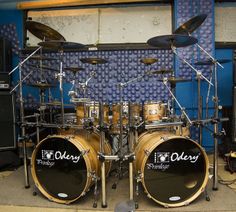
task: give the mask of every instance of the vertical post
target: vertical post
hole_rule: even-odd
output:
[[[198,92],[198,120],[201,120],[202,118],[202,104],[201,89],[201,73],[198,72],[197,74],[197,78]],[[200,125],[198,126],[199,130],[199,144],[202,145],[202,126]]]
[[[213,190],[218,190],[218,141],[217,137],[218,133],[218,123],[217,121],[214,125],[214,151],[213,168]],[[217,120],[219,116],[219,112],[218,97],[218,82],[217,69],[217,65],[215,60],[214,65],[214,71],[215,85],[214,94],[215,92],[214,101],[214,118]]]
[[[104,143],[105,139],[104,124],[104,110],[103,103],[101,102],[99,102],[99,117],[100,135],[100,152],[103,156],[104,152]],[[104,159],[102,160],[101,161],[101,175],[102,193],[102,208],[106,208],[107,206],[106,189],[106,184],[105,167],[105,159]]]
[[[60,70],[59,77],[60,91],[61,107],[61,114],[62,120],[62,124],[63,128],[65,123],[63,122],[65,121],[64,114],[64,101],[63,97],[64,99],[63,86],[63,51],[61,48],[60,53]]]

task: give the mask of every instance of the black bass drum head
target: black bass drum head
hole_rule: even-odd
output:
[[[38,186],[40,190],[44,190],[46,192],[43,192],[48,198],[53,200],[55,199],[64,201],[73,200],[79,197],[84,190],[87,182],[87,170],[85,161],[81,152],[75,145],[65,138],[61,137],[54,137],[52,136],[42,141],[36,148],[32,158],[32,167],[33,171],[32,172],[33,178],[35,173],[35,175]]]
[[[206,155],[202,149],[198,144],[193,141],[180,136],[174,136],[174,138],[171,138],[163,142],[157,146],[155,148],[149,155],[145,164],[144,171],[144,181],[145,187],[150,196],[157,202],[163,205],[170,206],[172,205],[177,206],[187,204],[193,200],[198,195],[201,193],[202,189],[206,184],[208,176],[208,160]]]

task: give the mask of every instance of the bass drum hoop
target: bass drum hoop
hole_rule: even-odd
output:
[[[94,149],[88,144],[84,138],[77,135],[76,136],[60,135],[53,135],[47,137],[40,142],[36,147],[32,154],[31,165],[31,169],[32,177],[34,181],[36,186],[44,196],[48,198],[50,200],[58,203],[69,204],[75,201],[85,194],[88,190],[90,187],[92,183],[92,177],[88,174],[94,169],[97,174],[98,170],[98,162],[96,159],[96,153]],[[79,196],[73,199],[69,200],[62,200],[55,197],[51,195],[44,189],[39,180],[36,173],[35,164],[36,155],[37,151],[41,144],[47,140],[49,138],[57,138],[64,139],[70,142],[78,148],[78,150],[82,151],[90,149],[89,150],[89,152],[83,156],[86,165],[87,171],[87,177],[85,186],[83,190]],[[78,143],[78,138],[80,139]]]
[[[146,187],[145,182],[145,176],[144,171],[145,165],[147,161],[148,157],[148,155],[144,153],[143,155],[143,159],[140,165],[142,166],[140,167],[140,166],[136,166],[137,169],[139,168],[141,169],[136,171],[141,171],[142,175],[142,177],[141,181],[144,188],[145,193],[147,193],[149,197],[159,204],[165,207],[177,207],[187,205],[198,197],[203,191],[207,184],[209,175],[208,168],[209,170],[209,161],[207,156],[205,152],[199,144],[191,139],[182,136],[178,136],[170,134],[169,135],[171,136],[167,137],[165,137],[169,134],[166,132],[164,132],[164,140],[161,135],[162,134],[159,134],[160,138],[159,142],[156,142],[156,140],[152,141],[152,143],[149,147],[148,152],[150,152],[150,153],[158,146],[168,140],[171,140],[177,138],[183,138],[189,140],[199,147],[200,150],[204,157],[204,160],[206,164],[205,171],[205,177],[203,182],[201,186],[198,190],[198,191],[193,194],[189,199],[182,202],[170,204],[171,203],[162,202],[158,200],[154,197],[150,195]],[[140,144],[144,147],[146,146],[147,142],[141,142]],[[145,141],[145,135],[142,136],[143,141]],[[139,149],[140,151],[144,150],[144,149],[140,147]],[[161,132],[154,132],[154,134],[159,133]],[[147,132],[146,136],[148,134]],[[135,157],[138,158],[138,156]]]

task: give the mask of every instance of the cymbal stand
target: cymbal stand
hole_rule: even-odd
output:
[[[9,73],[8,75],[11,75],[18,67],[19,69],[19,87],[20,105],[20,110],[21,128],[21,135],[23,147],[23,157],[24,165],[25,183],[25,188],[29,188],[30,187],[29,180],[28,170],[27,157],[26,143],[25,134],[25,128],[24,124],[25,120],[24,115],[24,107],[23,92],[22,75],[22,65],[32,56],[39,50],[43,47],[38,47],[37,49],[21,62],[10,72]],[[11,91],[12,93],[13,91],[13,90]]]
[[[201,74],[197,73],[197,77],[198,91],[198,120],[201,120],[202,118],[202,103],[201,88]],[[200,125],[198,126],[199,130],[199,144],[202,145],[202,126]]]
[[[61,122],[63,129],[64,127],[65,122],[64,111],[64,99],[63,84],[63,77],[65,76],[65,72],[63,72],[63,48],[60,48],[59,51],[60,68],[59,73],[55,75],[59,80],[60,97],[61,103],[61,110],[62,124]]]
[[[192,122],[186,113],[185,110],[180,104],[174,95],[171,90],[168,86],[167,84],[168,80],[166,77],[164,78],[163,79],[163,84],[164,84],[171,95],[172,97],[175,101],[179,107],[182,113],[185,117],[189,123],[191,126],[192,124]]]
[[[208,119],[208,112],[209,102],[210,92],[211,86],[209,83],[208,87],[206,99],[206,119]],[[214,69],[213,67],[212,69],[210,79],[211,83],[212,81]]]

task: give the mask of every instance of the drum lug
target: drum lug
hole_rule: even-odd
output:
[[[89,153],[90,151],[90,149],[86,149],[88,150],[82,150],[81,152],[82,157],[83,156]]]
[[[147,156],[151,155],[150,154],[150,151],[149,151],[145,149],[144,152],[146,155]]]
[[[166,208],[169,208],[169,205],[167,204],[162,205]]]
[[[148,192],[147,197],[151,199],[152,198],[150,194]]]
[[[184,204],[186,206],[188,206],[190,204],[187,200]]]
[[[86,192],[85,191],[81,193],[81,196],[85,196]]]

